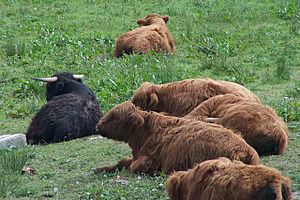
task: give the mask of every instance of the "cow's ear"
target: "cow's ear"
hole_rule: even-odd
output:
[[[182,175],[181,177],[178,173],[174,173],[176,174],[171,175],[168,179],[166,183],[166,189],[168,194],[170,198],[170,199],[174,200],[178,200],[182,199],[181,196],[181,190],[180,192],[181,183]]]
[[[144,123],[144,118],[140,115],[138,111],[133,111],[135,112],[131,113],[129,117],[130,123],[131,125],[132,123],[133,127],[139,127],[143,125]]]
[[[163,16],[162,18],[165,22],[166,24],[169,20],[169,17],[167,16]]]
[[[150,96],[148,96],[146,104],[147,104],[146,107],[146,108],[151,110],[151,108],[152,108],[158,104],[158,97],[154,91]]]
[[[137,24],[142,25],[140,26],[146,25],[146,20],[144,19],[138,19],[137,22]]]

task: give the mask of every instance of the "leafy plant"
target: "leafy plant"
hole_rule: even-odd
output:
[[[300,119],[300,102],[295,99],[291,99],[285,96],[281,103],[277,108],[277,110],[280,116],[282,116],[286,122],[293,121],[299,121]]]
[[[287,66],[287,62],[285,57],[281,57],[279,58],[278,58],[276,63],[277,65],[276,69],[275,73],[276,71],[276,76],[280,79],[285,80],[289,80],[290,78],[291,73],[289,67]]]
[[[292,86],[291,85],[287,91],[288,98],[289,97],[296,98],[300,98],[300,80],[298,81],[296,81]]]

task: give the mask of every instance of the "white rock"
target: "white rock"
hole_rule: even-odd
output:
[[[292,196],[293,198],[292,199],[296,200],[300,200],[300,191],[297,191],[293,192]]]
[[[0,149],[8,148],[19,147],[25,146],[27,144],[26,142],[26,138],[24,134],[15,134],[11,135],[0,135]]]

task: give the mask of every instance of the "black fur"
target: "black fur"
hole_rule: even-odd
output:
[[[265,186],[257,193],[256,194],[253,198],[253,199],[258,200],[275,200],[277,199],[277,195],[276,193],[270,184],[268,184]]]
[[[58,79],[58,81],[51,83],[47,83],[46,88],[46,100],[49,101],[54,97],[59,95],[69,93],[68,88],[64,87],[64,84],[72,80],[82,83],[82,80],[80,79],[75,79],[73,76],[73,74],[66,72],[61,72],[63,73],[58,73],[52,76],[53,77],[57,77]],[[92,94],[90,95],[95,95],[91,92]],[[87,89],[89,90],[88,87]]]
[[[99,120],[103,115],[94,93],[82,83],[80,79],[74,79],[72,73],[59,73],[54,75],[59,79],[55,82],[47,84],[46,98],[48,102],[40,109],[33,119],[26,133],[26,137],[29,144],[43,144],[52,143],[69,140],[94,134],[96,132],[95,127]]]

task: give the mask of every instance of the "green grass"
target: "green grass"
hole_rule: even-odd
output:
[[[13,193],[19,186],[20,188],[21,171],[23,167],[26,163],[29,158],[30,154],[30,152],[25,148],[21,149],[18,149],[0,150],[0,198],[3,198],[10,193]]]
[[[43,83],[35,82],[29,77],[49,76],[59,71],[68,71],[85,75],[84,83],[94,90],[105,112],[117,104],[130,98],[135,89],[144,81],[159,83],[197,77],[208,77],[241,83],[256,93],[261,99],[263,103],[272,106],[289,124],[291,137],[288,150],[283,156],[262,157],[262,163],[277,168],[293,180],[293,190],[300,190],[300,146],[299,137],[300,104],[300,3],[296,0],[259,1],[231,0],[176,0],[161,1],[153,0],[127,1],[108,0],[62,1],[11,1],[5,0],[0,3],[0,134],[25,132],[32,117],[45,102]],[[130,150],[126,144],[118,143],[104,139],[96,140],[77,139],[69,142],[44,146],[29,147],[31,155],[26,163],[37,169],[37,174],[33,176],[23,175],[18,177],[18,187],[6,189],[7,199],[43,199],[51,196],[55,199],[167,199],[163,184],[167,178],[164,174],[154,177],[131,174],[125,171],[115,174],[94,175],[89,172],[91,168],[115,163],[119,159],[130,154]],[[169,26],[176,43],[177,53],[173,55],[162,55],[154,54],[125,56],[122,60],[113,58],[114,42],[119,35],[136,27],[135,20],[151,12],[170,16]],[[114,181],[118,175],[127,180],[129,184],[124,184]]]

